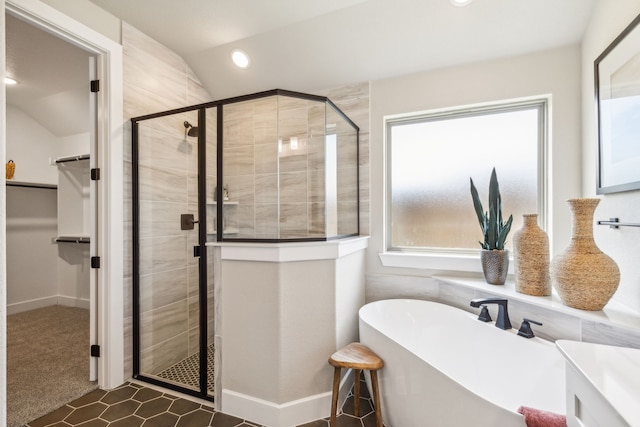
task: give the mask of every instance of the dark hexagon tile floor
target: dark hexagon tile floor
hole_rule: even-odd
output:
[[[134,383],[126,383],[122,386],[110,391],[96,390],[38,419],[28,423],[26,427],[173,427],[266,427],[259,424],[215,411],[211,407]],[[353,393],[350,393],[337,419],[337,427],[375,427],[375,417],[372,401],[368,394],[366,385],[363,381],[360,410],[362,415],[357,418],[354,414]],[[329,422],[328,418],[307,423],[297,427],[328,427]]]
[[[96,427],[172,427],[260,427],[259,424],[253,423],[215,411],[211,407],[165,393],[133,383],[127,383],[122,386],[110,391],[96,390],[38,419],[27,424],[28,427],[67,427],[71,426]]]
[[[362,376],[360,388],[360,412],[359,417],[355,415],[353,388],[349,393],[342,408],[339,412],[336,421],[337,427],[376,427],[376,421],[373,400],[370,396],[368,390],[364,377]],[[326,419],[317,420],[296,427],[329,427],[329,418]]]

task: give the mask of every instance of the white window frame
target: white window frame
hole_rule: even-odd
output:
[[[490,111],[511,111],[525,108],[536,107],[540,109],[539,120],[538,150],[538,190],[537,201],[539,226],[549,232],[550,227],[549,202],[549,166],[550,139],[551,95],[539,96],[498,101],[490,103],[478,104],[443,109],[384,116],[384,127],[385,184],[384,193],[384,252],[378,255],[384,267],[412,268],[443,271],[482,272],[479,260],[480,248],[476,249],[402,248],[393,248],[390,241],[391,231],[391,167],[391,151],[390,130],[393,125],[399,123],[443,118],[472,116]],[[513,274],[513,261],[509,267],[509,272]],[[511,238],[516,230],[511,230]]]

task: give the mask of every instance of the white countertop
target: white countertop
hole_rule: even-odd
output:
[[[281,242],[277,243],[259,242],[207,242],[205,246],[221,247],[221,260],[272,262],[288,262],[327,259],[337,259],[367,248],[370,236],[358,236],[340,239],[333,239],[325,241]]]
[[[630,426],[640,426],[640,404],[638,400],[640,393],[640,349],[636,349],[564,340],[559,340],[555,343],[562,354],[572,367],[582,374],[593,387],[619,414]]]

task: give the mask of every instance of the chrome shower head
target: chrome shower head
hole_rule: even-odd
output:
[[[191,137],[197,137],[198,135],[198,127],[195,127],[192,125],[187,121],[184,122],[185,131],[186,135],[190,136]]]

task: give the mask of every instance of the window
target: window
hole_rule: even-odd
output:
[[[513,223],[506,248],[510,249],[513,233],[522,226],[522,213],[538,213],[540,226],[545,227],[545,164],[547,99],[525,101],[509,102],[478,108],[461,108],[454,111],[416,114],[386,119],[388,196],[387,201],[387,248],[391,250],[471,253],[480,249],[479,241],[483,239],[471,199],[469,177],[473,178],[486,211],[491,170],[495,166],[502,196],[502,207],[504,219],[513,214]]]

